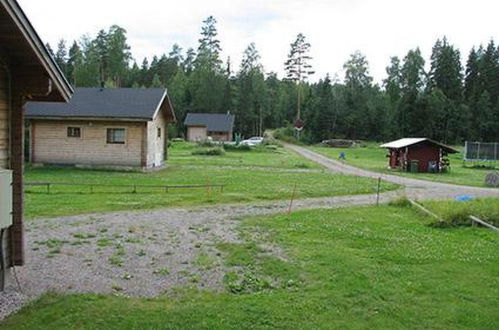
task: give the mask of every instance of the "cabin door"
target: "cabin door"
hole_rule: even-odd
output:
[[[158,127],[157,130],[157,135],[155,140],[154,151],[154,166],[157,167],[162,166],[163,161],[164,147],[163,135],[165,134],[162,129]]]

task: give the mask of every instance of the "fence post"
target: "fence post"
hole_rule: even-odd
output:
[[[380,189],[381,181],[381,177],[378,178],[377,189],[376,203],[377,207],[379,205]]]
[[[292,205],[295,197],[296,192],[297,184],[295,184],[293,190],[293,191],[290,202],[288,210],[288,214],[290,214],[292,209]]]

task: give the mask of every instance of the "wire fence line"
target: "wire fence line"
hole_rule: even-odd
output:
[[[80,187],[86,187],[89,189],[85,192],[94,193],[94,188],[104,187],[109,188],[130,188],[132,193],[137,193],[138,189],[151,191],[153,189],[161,189],[167,193],[171,190],[176,189],[205,189],[209,192],[214,188],[219,188],[221,194],[224,190],[225,184],[219,184],[215,183],[205,184],[177,185],[156,185],[134,184],[109,184],[87,183],[73,183],[51,182],[25,182],[24,185],[27,186],[31,186],[46,187],[45,192],[50,195],[51,191],[51,188],[55,186]]]
[[[465,148],[464,161],[485,161],[494,162],[499,161],[499,142],[473,142],[465,141]]]

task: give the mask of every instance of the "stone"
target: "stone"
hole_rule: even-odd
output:
[[[495,171],[488,174],[487,175],[485,179],[485,184],[488,186],[499,187],[499,172]]]

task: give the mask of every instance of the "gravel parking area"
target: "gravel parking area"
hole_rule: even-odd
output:
[[[223,277],[228,270],[223,261],[223,253],[216,248],[221,242],[238,243],[240,239],[236,227],[242,217],[283,212],[287,212],[289,201],[275,201],[249,205],[231,205],[186,209],[172,209],[73,216],[28,221],[26,225],[27,238],[26,265],[16,269],[23,293],[20,293],[14,279],[9,280],[6,292],[0,293],[0,320],[28,302],[46,292],[122,294],[128,296],[157,297],[176,287],[187,285],[214,290],[223,290]],[[327,198],[308,199],[295,201],[293,209],[372,204],[377,199],[373,194]],[[381,202],[390,200],[397,193],[391,192],[381,196]]]

